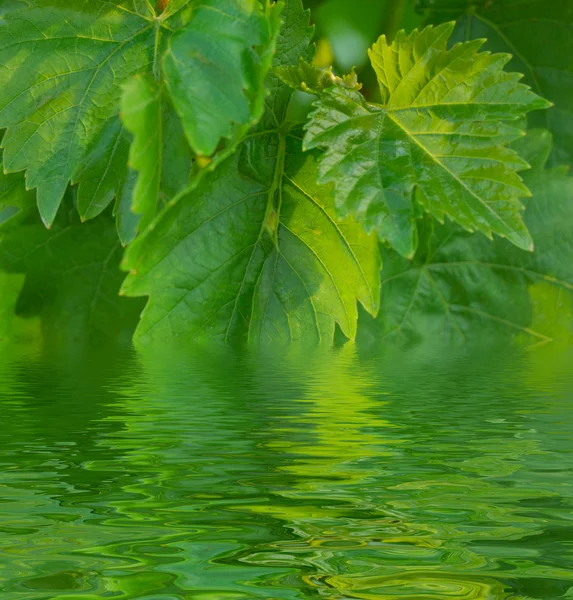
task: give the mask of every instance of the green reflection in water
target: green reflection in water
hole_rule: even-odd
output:
[[[28,348],[0,347],[0,467],[0,599],[5,600],[83,600],[104,598],[158,600],[312,599],[573,599],[573,384],[571,352],[549,348],[528,352],[441,348],[364,353],[349,345],[330,352],[295,350],[277,355],[209,348],[135,355],[110,351],[87,355],[61,356]]]

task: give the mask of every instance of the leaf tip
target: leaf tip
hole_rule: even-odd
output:
[[[41,217],[43,223],[47,230],[51,230],[51,228],[53,224],[53,218],[51,219],[45,218],[42,214]]]

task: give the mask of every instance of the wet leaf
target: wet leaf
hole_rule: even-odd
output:
[[[321,182],[335,182],[337,210],[340,216],[354,215],[368,230],[374,230],[403,256],[412,256],[417,245],[413,200],[414,188],[418,190],[416,198],[425,211],[441,221],[447,216],[469,231],[478,231],[490,237],[494,234],[505,237],[520,248],[531,249],[531,239],[522,221],[520,198],[529,194],[518,173],[528,166],[507,144],[522,134],[513,122],[530,111],[548,106],[547,102],[519,83],[520,75],[503,71],[510,56],[478,52],[483,41],[459,44],[448,50],[446,46],[455,25],[451,23],[406,34],[402,30],[391,44],[383,37],[371,48],[370,57],[379,80],[383,105],[369,104],[358,91],[335,85],[320,95],[306,127],[305,147],[325,150],[320,162]]]

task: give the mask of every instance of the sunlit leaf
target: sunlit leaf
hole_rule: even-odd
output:
[[[334,74],[332,67],[322,68],[308,62],[301,60],[297,66],[278,67],[274,71],[279,78],[290,87],[294,89],[313,94],[320,94],[330,87],[335,86],[339,86],[351,89],[359,90],[363,87],[358,81],[354,71],[349,74],[341,77]]]
[[[454,26],[450,23],[407,35],[401,31],[390,45],[383,36],[372,48],[370,57],[379,80],[383,105],[369,104],[358,91],[334,85],[321,95],[306,127],[305,147],[325,149],[320,164],[321,182],[335,182],[337,210],[340,216],[353,215],[369,230],[373,229],[402,255],[411,257],[416,247],[412,194],[418,188],[417,199],[426,211],[441,221],[447,216],[469,231],[478,231],[490,237],[494,234],[505,237],[520,248],[531,249],[531,239],[522,221],[520,197],[527,196],[529,192],[517,173],[528,165],[506,146],[522,133],[510,123],[532,110],[546,107],[548,103],[519,82],[520,76],[503,70],[510,56],[478,52],[483,41],[460,44],[448,50],[447,45]]]

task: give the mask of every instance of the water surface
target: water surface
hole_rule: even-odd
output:
[[[334,599],[573,599],[573,381],[571,352],[546,348],[533,351],[435,348],[362,352],[350,345],[330,351],[249,352],[210,348],[143,354],[129,352],[61,353],[0,346],[0,596],[1,600],[139,599],[145,600]]]

